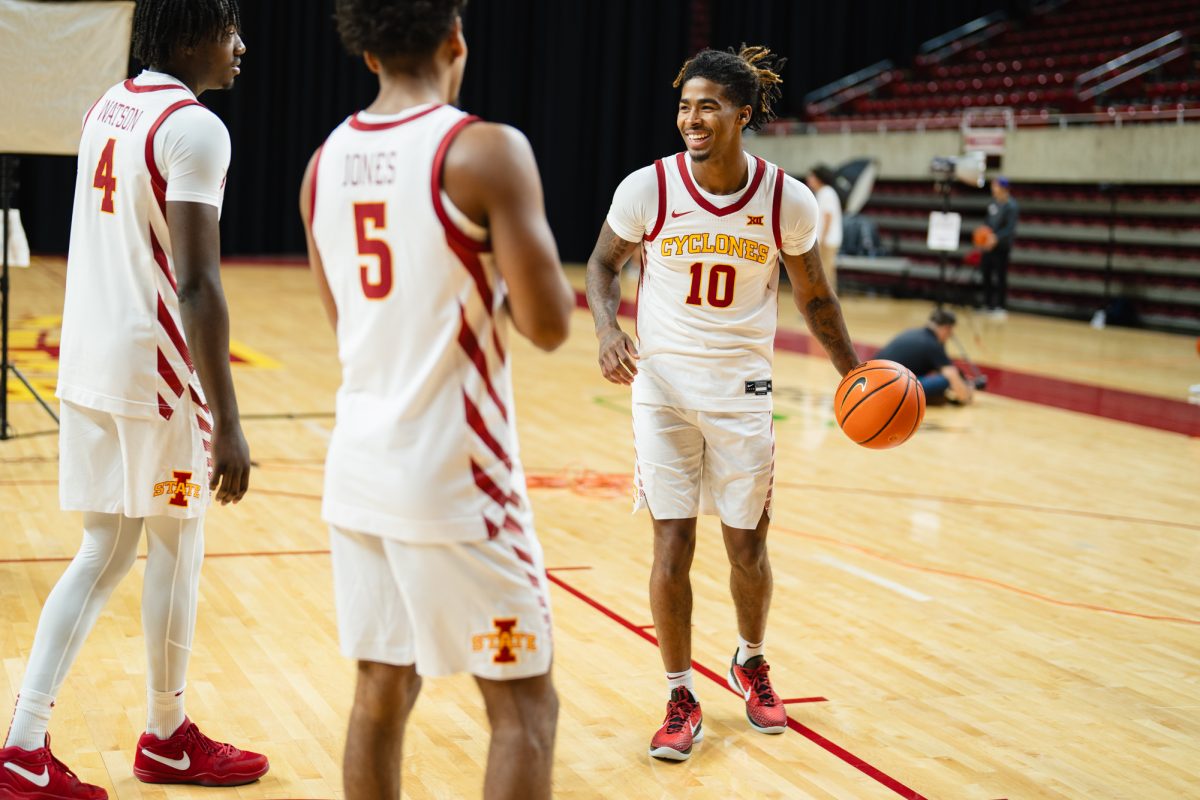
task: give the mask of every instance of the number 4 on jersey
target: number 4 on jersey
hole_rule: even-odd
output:
[[[101,156],[94,175],[93,187],[102,190],[104,194],[101,203],[101,210],[112,215],[115,211],[113,196],[117,188],[117,180],[114,174],[113,163],[115,143],[115,138],[109,138]]]

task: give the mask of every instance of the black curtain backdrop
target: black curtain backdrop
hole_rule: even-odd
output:
[[[463,19],[470,52],[460,105],[486,119],[512,124],[528,135],[540,163],[549,217],[565,261],[586,260],[617,184],[628,173],[682,147],[673,121],[677,91],[670,86],[683,60],[701,43],[722,49],[742,43],[765,44],[788,57],[780,116],[799,114],[804,93],[885,57],[907,65],[921,42],[996,9],[1014,12],[1023,0],[839,0],[819,3],[777,0],[472,0]],[[226,121],[234,148],[222,220],[222,251],[228,255],[302,254],[305,245],[297,210],[298,186],[307,160],[329,131],[349,114],[371,102],[375,80],[361,63],[342,52],[332,21],[333,0],[241,0],[247,51],[235,90],[207,93],[200,99]],[[17,200],[34,252],[66,253],[75,170],[74,157],[23,156]]]

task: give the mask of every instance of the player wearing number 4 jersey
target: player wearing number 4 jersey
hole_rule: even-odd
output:
[[[210,740],[184,714],[184,688],[194,629],[203,541],[203,516],[212,496],[220,503],[238,502],[247,490],[249,464],[229,368],[228,317],[219,276],[219,216],[231,147],[223,123],[195,99],[206,90],[232,87],[244,49],[235,0],[139,0],[134,13],[133,54],[148,70],[109,89],[86,114],[81,135],[62,327],[58,395],[61,399],[60,494],[63,509],[83,512],[83,545],[46,599],[4,749],[0,749],[0,799],[106,798],[103,788],[83,782],[50,753],[47,731],[54,698],[105,602],[135,561],[143,527],[148,537],[141,611],[147,655],[148,721],[133,758],[133,774],[144,782],[228,786],[252,782],[268,771],[267,757]]]
[[[781,733],[786,727],[786,710],[770,683],[762,646],[773,583],[766,545],[773,475],[772,364],[780,260],[788,272],[795,303],[843,376],[858,363],[837,301],[823,273],[816,239],[817,205],[809,189],[775,166],[742,151],[742,129],[757,129],[771,118],[783,61],[762,47],[743,47],[739,53],[704,50],[685,63],[673,85],[682,89],[676,122],[687,150],[634,173],[619,186],[587,269],[587,291],[596,326],[601,371],[612,383],[632,384],[635,445],[635,508],[649,508],[655,529],[650,593],[652,613],[667,676],[669,696],[666,718],[650,743],[651,756],[684,761],[703,735],[702,716],[692,679],[690,634],[692,598],[689,576],[698,513],[718,513],[731,566],[730,586],[737,613],[739,643],[726,677],[729,686],[745,698],[748,721],[758,732]],[[639,246],[643,250],[635,343],[617,325],[620,268]]]
[[[508,320],[540,349],[553,350],[565,339],[573,302],[546,219],[537,169],[527,140],[509,127],[481,122],[454,107],[467,55],[459,16],[465,0],[337,0],[337,21],[343,41],[380,79],[374,103],[336,128],[310,162],[301,190],[301,210],[309,232],[309,256],[321,296],[336,332],[343,379],[337,395],[337,418],[327,457],[323,515],[330,524],[339,632],[344,654],[360,662],[344,762],[346,799],[400,797],[400,752],[406,722],[424,677],[469,671],[482,691],[492,729],[483,797],[547,799],[558,703],[550,677],[552,639],[547,584],[518,453],[511,381]]]

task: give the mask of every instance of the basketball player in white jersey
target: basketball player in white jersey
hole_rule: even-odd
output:
[[[232,87],[243,51],[236,0],[139,0],[134,16],[133,53],[148,69],[108,90],[86,114],[81,137],[66,284],[57,396],[61,399],[60,493],[63,510],[83,511],[82,547],[46,600],[4,749],[0,750],[0,797],[45,800],[108,797],[104,789],[82,782],[50,753],[47,731],[52,706],[69,669],[111,593],[135,561],[143,527],[148,540],[141,614],[147,653],[148,722],[133,759],[134,776],[145,782],[226,786],[252,782],[268,770],[266,757],[208,739],[184,714],[184,690],[194,628],[203,544],[203,515],[213,492],[220,503],[238,502],[247,489],[249,462],[229,368],[228,317],[219,276],[218,219],[230,155],[229,136],[222,122],[195,99],[206,90]]]
[[[783,61],[762,47],[743,47],[739,53],[704,50],[684,64],[674,84],[681,92],[676,122],[687,150],[631,174],[619,186],[587,268],[587,290],[599,343],[599,364],[606,379],[632,385],[636,470],[636,508],[648,507],[654,523],[654,551],[650,595],[655,630],[667,675],[669,697],[666,719],[651,741],[651,756],[684,761],[702,736],[702,717],[692,677],[690,636],[692,597],[689,577],[698,513],[718,513],[731,566],[730,587],[737,613],[738,643],[726,680],[744,698],[750,725],[763,733],[782,733],[787,723],[785,708],[770,684],[763,648],[773,581],[766,548],[773,476],[772,361],[777,312],[778,262],[782,260],[790,279],[795,303],[843,376],[858,363],[838,303],[823,273],[816,239],[817,205],[810,190],[775,166],[742,151],[742,130],[755,130],[771,118]],[[637,344],[617,325],[620,268],[640,246],[643,262],[637,312]]]
[[[329,523],[342,653],[358,661],[358,681],[343,760],[346,798],[400,798],[402,738],[423,677],[470,672],[482,692],[492,730],[483,794],[484,798],[548,798],[558,704],[550,676],[552,637],[546,578],[518,453],[510,374],[508,322],[538,347],[551,351],[565,340],[573,301],[545,215],[537,167],[525,137],[508,127],[478,121],[452,105],[458,95],[467,53],[459,16],[465,0],[338,0],[336,16],[343,43],[379,77],[379,94],[371,105],[336,128],[311,160],[300,191],[312,269],[336,335],[343,372],[326,469],[323,515]]]

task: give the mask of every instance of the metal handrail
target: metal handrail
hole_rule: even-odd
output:
[[[1006,15],[1002,12],[995,12],[966,23],[948,32],[933,38],[923,43],[918,50],[919,54],[925,55],[937,50],[954,41],[968,36],[991,25],[995,22],[1006,19]]]
[[[805,105],[817,103],[828,99],[842,91],[872,78],[883,72],[892,70],[895,66],[893,62],[885,59],[807,93],[803,99]]]
[[[1005,12],[995,12],[986,16],[978,18],[958,28],[927,41],[920,47],[915,61],[918,66],[925,67],[939,63],[947,58],[1005,32],[1009,29]]]
[[[1081,101],[1085,101],[1110,90],[1188,53],[1188,44],[1186,34],[1177,30],[1115,58],[1077,77],[1074,86],[1077,98]],[[1082,88],[1090,82],[1117,71],[1129,64],[1173,44],[1178,46],[1168,52],[1159,54],[1156,58],[1133,67],[1099,84],[1086,89]]]

